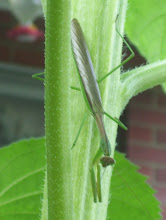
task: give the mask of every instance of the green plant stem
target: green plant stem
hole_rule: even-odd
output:
[[[137,68],[131,71],[125,73],[121,75],[122,85],[122,109],[123,109],[131,98],[139,93],[158,85],[160,85],[164,82],[166,82],[166,60],[162,60],[164,61],[160,61]]]
[[[41,216],[41,220],[47,220],[48,218],[48,208],[47,193],[47,173],[45,174],[44,185],[43,194],[43,198],[42,203],[43,201],[42,205]]]
[[[70,1],[62,0],[63,1],[47,0],[46,17],[46,23],[45,62],[45,122],[46,140],[47,162],[47,178],[48,212],[48,220],[62,219],[65,220],[73,219],[72,183],[71,162],[70,132],[70,92],[71,56],[70,33]]]

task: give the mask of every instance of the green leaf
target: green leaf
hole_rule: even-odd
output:
[[[165,23],[166,13],[165,0],[159,0],[161,1],[155,0],[129,0],[129,4],[127,13],[126,22],[126,27],[125,29],[128,37],[138,48],[141,54],[150,62],[152,62],[160,59],[161,60],[166,58],[166,32]]]
[[[144,181],[148,178],[144,176],[137,172],[138,168],[126,159],[123,154],[116,152],[115,157],[116,163],[111,180],[111,189],[110,187],[111,196],[110,203],[108,209],[108,214],[107,219],[111,219],[113,220],[124,219],[131,220],[136,219],[147,220],[154,219],[156,220],[161,218],[159,214],[161,211],[159,207],[159,202],[154,196],[155,191]],[[148,212],[149,212],[152,217],[149,216]],[[120,175],[117,174],[116,169]],[[138,197],[141,202],[138,201]]]
[[[34,139],[24,140],[14,143],[9,146],[0,149],[0,219],[3,220],[35,220],[39,219],[41,207],[41,203],[43,191],[43,183],[45,167],[45,142],[44,137],[40,139]]]
[[[0,219],[5,220],[34,220],[39,219],[41,207],[41,202],[43,191],[43,184],[45,165],[45,142],[44,137],[40,139],[35,139],[25,140],[14,143],[7,147],[0,149]],[[112,178],[111,189],[111,202],[108,209],[108,219],[129,219],[150,219],[147,212],[135,197],[133,193],[114,170]],[[136,172],[137,167],[129,162],[122,154],[116,153],[115,158],[117,162],[115,168],[125,180],[132,189],[139,197],[142,203],[151,214],[154,219],[159,219],[159,202],[153,197],[154,191],[145,183],[146,177]]]

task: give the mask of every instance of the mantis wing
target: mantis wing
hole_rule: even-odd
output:
[[[77,19],[73,19],[71,23],[71,40],[73,53],[78,71],[79,79],[80,79],[81,89],[83,93],[85,100],[86,104],[89,105],[88,108],[92,114],[94,114],[98,112],[103,113],[103,109],[102,104],[101,97],[99,89],[94,70],[91,58],[87,47],[83,33],[83,32]]]

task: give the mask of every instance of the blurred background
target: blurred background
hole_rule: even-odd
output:
[[[3,146],[20,139],[35,136],[44,136],[44,109],[43,105],[44,96],[43,83],[32,78],[32,74],[42,72],[44,72],[44,19],[40,0],[1,0],[0,3],[0,146]],[[38,33],[42,33],[39,38]]]
[[[40,0],[1,0],[0,3],[0,147],[23,138],[44,136],[44,90],[43,83],[32,78],[32,74],[39,73],[44,71],[44,20]],[[140,166],[140,172],[148,176],[148,181],[157,191],[156,196],[161,202],[166,220],[166,98],[160,86],[141,94],[131,100],[128,106],[125,110],[121,119],[129,128],[128,132],[123,132],[120,128],[118,133],[117,147],[119,151],[126,153],[129,159]],[[123,67],[123,71],[145,64],[146,60],[140,56],[137,50],[131,45],[137,55],[128,63]],[[124,51],[127,57],[130,53],[124,46]]]

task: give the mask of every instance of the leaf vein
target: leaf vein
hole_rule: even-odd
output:
[[[38,192],[34,192],[32,193],[26,194],[22,196],[9,200],[3,203],[0,203],[0,207],[5,206],[3,205],[7,205],[16,201],[26,198],[33,196],[39,195],[44,193],[41,191],[36,191]]]
[[[42,168],[38,169],[25,175],[20,178],[19,178],[10,184],[0,192],[0,197],[2,197],[6,192],[19,183],[29,177],[33,175],[42,171],[44,171],[45,168]]]

